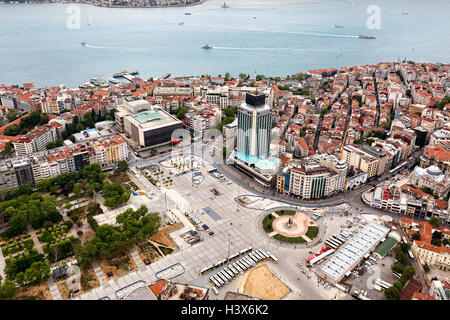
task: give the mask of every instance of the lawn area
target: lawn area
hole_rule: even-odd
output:
[[[283,236],[282,235],[276,234],[273,238],[282,242],[296,244],[306,243],[306,240],[302,237],[295,237],[291,238]]]
[[[263,223],[263,227],[266,233],[270,233],[274,231],[273,230],[272,224],[275,218],[272,214],[269,214],[264,218]]]
[[[274,212],[280,216],[287,215],[295,215],[296,213],[296,211],[290,210],[278,210],[280,211],[276,211]]]
[[[308,230],[306,234],[307,237],[312,240],[313,239],[317,236],[318,232],[318,227],[316,226],[310,226],[309,225]]]

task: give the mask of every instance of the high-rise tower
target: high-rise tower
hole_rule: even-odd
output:
[[[251,158],[266,159],[269,157],[270,147],[271,121],[271,107],[265,104],[265,95],[263,94],[256,95],[250,94],[246,94],[246,102],[239,106],[238,111],[238,122],[237,145],[237,156],[243,158]]]

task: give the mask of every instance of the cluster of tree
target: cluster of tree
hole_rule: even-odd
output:
[[[9,280],[5,280],[0,286],[0,299],[10,299],[14,296],[16,292],[16,288],[15,284],[11,281]]]
[[[43,114],[39,111],[33,111],[27,116],[20,119],[19,125],[14,124],[8,127],[4,130],[4,134],[10,136],[15,136],[21,134],[25,134],[33,129],[38,125],[42,125],[49,122],[49,117],[47,114]]]
[[[50,267],[46,262],[43,254],[39,254],[33,250],[31,253],[26,254],[23,256],[14,257],[6,260],[5,272],[9,280],[14,280],[20,285],[31,283],[31,284],[39,282],[42,278],[48,278],[50,274]]]
[[[60,147],[64,146],[63,145],[63,141],[58,139],[52,142],[48,142],[46,145],[46,149],[48,150]]]
[[[306,131],[308,130],[312,130],[312,128],[304,126],[304,128],[303,126],[300,130],[300,137],[304,137],[306,135]]]
[[[298,90],[294,90],[293,93],[293,95],[298,95],[309,96],[310,94],[309,90],[305,89],[306,88],[302,88]]]
[[[327,72],[322,72],[322,74],[321,74],[323,78],[330,77],[334,77],[332,76],[336,75],[337,71],[333,70],[335,71]]]
[[[443,110],[444,107],[448,104],[450,104],[450,97],[447,97],[443,99],[439,102],[435,104],[435,108],[440,109],[438,110]]]
[[[12,153],[14,148],[14,146],[12,142],[13,141],[8,141],[5,146],[3,150],[2,149],[1,154],[5,155],[8,154]]]
[[[38,182],[36,186],[40,192],[55,192],[61,189],[66,193],[76,192],[80,193],[83,191],[90,196],[94,195],[94,191],[98,192],[102,190],[103,184],[106,174],[102,170],[98,163],[83,167],[81,170],[60,175],[53,178],[44,179]]]
[[[243,79],[245,81],[249,79],[250,77],[250,75],[249,74],[241,73],[239,74],[239,78]]]
[[[105,200],[104,204],[109,207],[115,207],[122,204],[127,202],[130,196],[131,192],[130,188],[126,185],[119,184],[113,183],[105,183],[103,187],[103,196]]]
[[[74,117],[73,122],[69,124],[66,124],[66,129],[62,132],[62,136],[64,140],[69,138],[72,142],[76,142],[72,134],[77,133],[87,128],[93,128],[95,125],[95,123],[107,120],[114,120],[114,110],[110,110],[107,114],[103,114],[100,112],[97,113],[95,110],[92,110],[83,115],[83,119],[80,123],[78,117]]]
[[[18,118],[19,115],[16,110],[12,109],[10,109],[7,114],[6,116],[9,122],[11,122]]]
[[[443,245],[446,246],[446,245],[450,245],[450,240],[443,235],[443,233],[437,230],[432,233],[432,235],[431,244],[439,247]]]
[[[433,216],[429,219],[431,220],[429,221],[432,226],[437,227],[440,225],[440,221],[439,218],[435,217],[437,216]]]
[[[117,163],[116,173],[123,172],[127,171],[129,167],[127,162],[122,160]]]
[[[74,246],[80,243],[80,240],[72,236],[62,240],[58,241],[54,243],[44,246],[43,251],[47,254],[47,258],[51,261],[56,262],[69,256],[73,255],[74,251]]]
[[[233,122],[235,119],[237,112],[237,108],[235,107],[227,107],[229,108],[225,108],[224,111],[225,116],[222,120],[218,127],[218,131],[222,131],[223,127],[224,126]]]
[[[117,216],[116,220],[118,225],[112,226],[107,224],[99,226],[95,229],[95,237],[83,245],[76,246],[75,251],[77,260],[81,266],[88,266],[96,259],[101,257],[108,258],[120,255],[128,251],[135,241],[142,241],[158,231],[160,224],[160,218],[157,212],[148,214],[148,209],[144,205],[135,211],[130,209]]]
[[[370,131],[368,135],[368,138],[373,137],[375,137],[383,140],[386,139],[387,134],[386,133],[385,131],[381,131],[378,130],[374,131]]]
[[[180,107],[178,110],[176,115],[179,120],[183,120],[185,116],[186,112],[187,113],[189,109],[188,107]]]
[[[0,203],[0,214],[1,220],[9,222],[9,226],[2,234],[3,237],[9,238],[20,234],[27,230],[26,223],[30,222],[33,228],[38,229],[47,221],[54,223],[61,221],[62,217],[56,208],[56,202],[54,196],[44,196],[39,193],[34,193],[31,195],[21,195],[14,199]]]
[[[416,272],[414,268],[410,265],[409,258],[407,253],[411,246],[407,243],[401,243],[400,245],[394,248],[395,255],[397,262],[391,266],[392,271],[399,273],[401,276],[399,280],[393,284],[393,286],[385,291],[385,296],[387,300],[396,300],[399,298],[404,286],[407,282],[413,278]]]

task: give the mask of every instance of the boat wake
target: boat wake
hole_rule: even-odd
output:
[[[85,44],[82,46],[94,49],[115,49],[117,48],[111,47],[95,46],[93,45]]]
[[[275,47],[216,47],[215,45],[214,49],[223,50],[235,50],[239,51],[243,50],[248,51],[287,51],[308,52],[328,52],[333,51],[340,52],[344,50],[340,49],[333,50],[327,49],[321,49],[301,48],[297,48]]]

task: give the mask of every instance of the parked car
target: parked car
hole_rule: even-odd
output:
[[[146,264],[144,265],[149,265],[150,264],[150,260],[149,259],[145,259],[142,261]]]
[[[210,228],[205,224],[202,225],[202,226],[204,230],[208,230]]]
[[[208,233],[211,237],[212,235],[213,237],[214,233],[213,231],[209,231]]]

